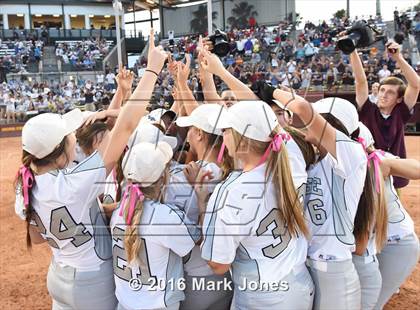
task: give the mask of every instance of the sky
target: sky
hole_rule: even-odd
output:
[[[329,19],[337,11],[341,9],[346,9],[347,4],[347,0],[296,0],[296,12],[302,16],[304,21],[309,20],[313,22],[317,22],[322,19]],[[413,6],[420,1],[418,0],[381,0],[381,13],[384,21],[393,20],[393,13],[397,5],[398,10],[404,10]],[[350,14],[352,18],[358,15],[359,19],[363,16],[367,18],[371,15],[376,15],[376,0],[350,0]]]

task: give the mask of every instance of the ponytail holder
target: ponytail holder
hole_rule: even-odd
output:
[[[23,194],[25,209],[29,204],[29,190],[33,185],[34,177],[31,171],[28,167],[24,166],[23,166],[19,168],[18,174],[21,175],[22,181]]]
[[[131,226],[131,221],[134,214],[135,207],[138,200],[143,201],[144,199],[144,195],[140,189],[139,185],[137,184],[129,184],[124,192],[123,197],[121,201],[121,207],[120,209],[119,216],[122,216],[126,208],[126,199],[130,196],[128,207],[128,210],[126,219],[126,223]]]
[[[226,146],[224,142],[223,142],[221,146],[220,150],[217,157],[217,162],[220,163],[223,161],[223,157],[225,149]]]
[[[368,162],[368,167],[370,167],[370,160],[372,160],[374,165],[375,179],[375,187],[378,194],[380,191],[379,185],[380,181],[380,177],[379,174],[381,158],[380,159],[379,154],[383,156],[384,155],[384,151],[380,150],[375,150],[375,151],[371,153],[367,156]]]
[[[276,152],[280,152],[281,150],[282,145],[284,141],[289,141],[291,138],[289,134],[284,132],[275,135],[266,150],[259,163],[259,165],[266,161],[271,151]]]

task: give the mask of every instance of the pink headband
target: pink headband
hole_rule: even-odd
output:
[[[134,214],[135,207],[137,202],[137,200],[143,201],[144,199],[144,195],[140,189],[139,185],[137,184],[129,184],[124,192],[122,200],[121,200],[119,216],[123,216],[123,212],[126,208],[126,204],[125,203],[128,196],[129,194],[130,198],[129,202],[128,213],[126,219],[126,223],[131,226],[131,221]]]
[[[29,204],[29,190],[33,185],[34,177],[31,171],[28,167],[24,166],[21,166],[18,172],[21,176],[22,180],[22,184],[24,201],[25,209]]]

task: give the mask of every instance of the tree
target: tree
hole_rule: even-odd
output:
[[[208,30],[207,13],[207,6],[205,5],[199,5],[197,9],[197,10],[192,13],[194,18],[192,19],[190,23],[191,31],[195,33],[204,33]],[[212,18],[213,20],[217,18],[218,14],[218,12],[212,12]],[[213,28],[217,28],[217,27],[213,22]]]
[[[248,26],[249,18],[258,16],[258,12],[253,10],[254,6],[253,5],[249,5],[248,3],[244,1],[245,2],[240,2],[239,4],[235,4],[235,6],[232,10],[232,16],[230,16],[227,20],[227,21],[231,26],[233,28],[245,28]]]
[[[336,18],[341,19],[346,16],[346,10],[344,9],[340,9],[342,10],[338,10],[336,13],[335,12],[333,16]]]

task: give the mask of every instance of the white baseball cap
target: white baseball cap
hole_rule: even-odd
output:
[[[180,127],[188,127],[193,126],[198,128],[208,133],[218,135],[222,135],[221,129],[214,128],[214,124],[209,122],[209,117],[217,117],[222,114],[223,106],[218,104],[202,104],[192,111],[192,113],[188,116],[180,117],[176,120],[176,124]]]
[[[232,128],[239,133],[244,136],[251,139],[264,142],[268,142],[272,140],[270,136],[274,128],[276,128],[279,124],[276,116],[268,104],[262,101],[240,101],[228,109],[223,109],[219,115],[209,117],[209,122],[219,129]]]
[[[145,142],[137,144],[129,150],[124,158],[123,165],[123,172],[126,179],[130,179],[140,183],[144,186],[149,186],[154,183],[160,178],[166,167],[166,166],[171,159],[173,154],[171,147],[165,142],[158,142],[157,144]]]
[[[352,103],[347,100],[341,98],[335,97],[330,97],[319,100],[312,105],[315,111],[319,113],[327,113],[331,114],[341,122],[347,130],[350,135],[359,127],[359,119],[356,107]]]
[[[375,142],[372,134],[370,131],[363,123],[359,122],[359,129],[360,129],[359,133],[359,137],[364,139],[366,144],[366,147],[373,146]]]
[[[152,111],[148,114],[144,116],[144,120],[145,119],[152,123],[162,125],[166,130],[166,126],[162,120],[163,115],[168,114],[168,113],[172,115],[170,116],[173,118],[177,117],[175,112],[171,110],[167,110],[162,108],[159,108]]]
[[[82,113],[79,109],[75,109],[63,115],[51,113],[45,113],[34,117],[27,121],[23,127],[22,132],[22,148],[34,156],[39,159],[43,158],[54,151],[54,150],[62,141],[64,137],[77,130],[84,122]]]
[[[142,119],[139,123],[137,127],[130,137],[127,143],[128,147],[131,148],[135,145],[144,142],[155,144],[161,141],[168,143],[173,151],[177,146],[178,141],[176,137],[169,136],[164,134],[159,128],[155,126],[151,123],[144,119]]]

